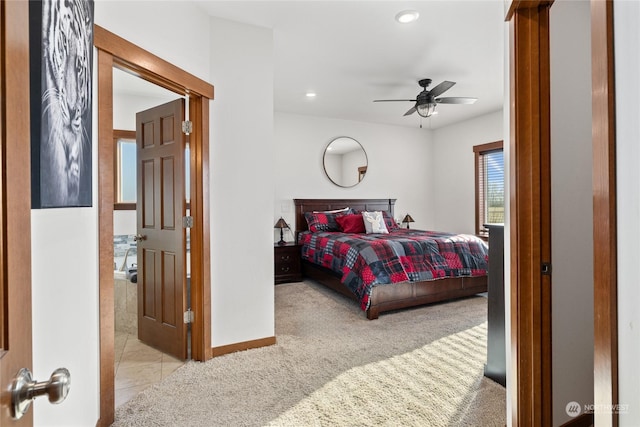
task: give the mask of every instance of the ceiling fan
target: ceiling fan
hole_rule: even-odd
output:
[[[426,90],[433,80],[430,79],[422,79],[417,83],[424,89],[417,95],[416,99],[388,100],[375,100],[372,102],[415,102],[415,105],[404,114],[405,117],[416,112],[422,117],[430,117],[435,111],[436,105],[440,103],[445,104],[472,104],[476,102],[478,98],[464,97],[452,97],[436,98],[456,84],[456,82],[444,81],[430,90]]]

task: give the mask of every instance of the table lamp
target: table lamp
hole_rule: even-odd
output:
[[[290,229],[289,225],[286,222],[281,216],[280,218],[276,223],[274,227],[274,228],[278,229],[279,227],[280,231],[280,241],[277,242],[278,245],[285,245],[286,243],[283,238],[283,229],[288,228],[286,229]]]
[[[408,229],[410,228],[409,223],[414,222],[415,222],[413,218],[407,213],[404,218],[403,217],[402,223],[406,223],[407,224],[406,227]]]

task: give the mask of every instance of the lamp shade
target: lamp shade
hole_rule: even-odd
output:
[[[281,217],[276,223],[274,227],[275,228],[283,229],[284,228],[290,228],[289,226],[283,218]]]
[[[408,214],[406,214],[402,221],[404,223],[406,223],[415,222],[413,218]]]

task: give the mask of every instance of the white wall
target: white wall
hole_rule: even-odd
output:
[[[194,75],[208,81],[210,60],[209,40],[206,36],[209,23],[209,17],[200,7],[190,2],[175,0],[156,1],[152,2],[145,0],[95,0],[95,23],[125,39]]]
[[[273,31],[266,29],[215,18],[211,18],[209,35],[211,48],[211,81],[215,87],[216,98],[211,107],[210,171],[211,199],[212,337],[213,347],[217,346],[274,336],[273,235],[274,172],[272,160],[274,154],[273,131]]]
[[[167,95],[163,97],[157,96],[150,97],[133,94],[114,93],[113,102],[113,128],[119,130],[136,131],[136,113],[158,106],[176,99],[181,98],[181,96],[167,91]]]
[[[550,18],[551,107],[551,148],[552,280],[552,343],[553,425],[560,425],[571,419],[566,410],[567,403],[578,402],[583,406],[593,402],[593,239],[592,158],[591,113],[591,84],[590,1],[557,1],[551,9]]]
[[[503,112],[501,110],[457,124],[437,129],[433,133],[433,148],[432,155],[435,160],[430,181],[433,197],[429,202],[433,207],[433,229],[437,230],[475,234],[475,175],[473,146],[481,144],[503,140]]]
[[[137,218],[135,210],[118,210],[114,212],[114,228],[113,235],[133,235],[137,233]]]
[[[65,367],[71,372],[71,389],[65,402],[60,405],[51,405],[43,397],[34,404],[34,426],[80,426],[95,425],[98,415],[99,348],[98,329],[97,246],[97,210],[93,208],[75,208],[71,209],[32,210],[32,240],[33,374],[38,381],[45,381],[56,368]]]
[[[293,198],[397,198],[395,216],[401,219],[408,211],[416,221],[411,227],[422,229],[432,227],[432,200],[431,169],[432,159],[430,130],[358,122],[277,112],[275,116],[275,144],[273,156],[275,171],[275,203],[271,227],[281,215],[294,230]],[[362,145],[368,157],[368,170],[362,182],[351,188],[342,188],[333,184],[325,175],[322,162],[324,151],[329,142],[339,136],[352,137]],[[293,240],[292,233],[285,232],[285,240]]]
[[[615,39],[616,122],[617,212],[618,266],[618,370],[619,402],[628,406],[627,410],[621,413],[619,420],[621,427],[637,426],[640,419],[640,371],[637,364],[640,359],[640,311],[637,306],[640,299],[640,287],[638,283],[638,260],[640,260],[640,192],[640,144],[640,103],[640,85],[638,79],[640,70],[640,3],[615,1],[614,5]]]

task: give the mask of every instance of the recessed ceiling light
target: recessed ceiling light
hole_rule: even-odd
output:
[[[314,92],[307,92],[306,95],[307,98],[314,98],[316,97],[316,93]]]
[[[406,10],[398,13],[395,17],[395,18],[399,23],[403,23],[404,24],[413,22],[417,20],[419,16],[418,12],[414,10]]]

